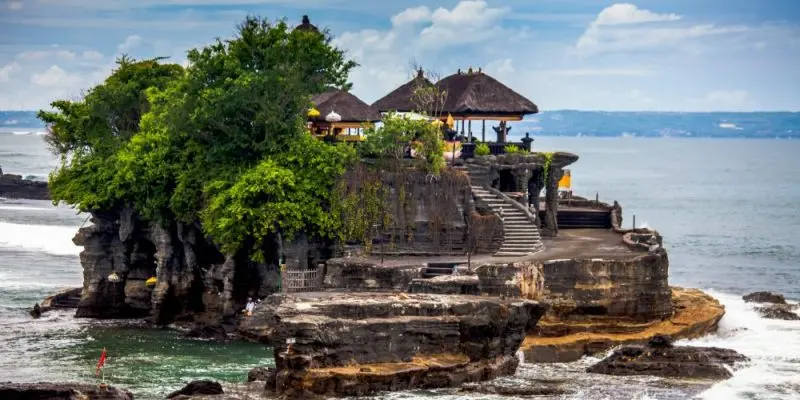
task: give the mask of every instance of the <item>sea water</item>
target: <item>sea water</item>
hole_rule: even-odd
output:
[[[760,290],[780,291],[793,301],[800,300],[800,209],[800,140],[583,138],[537,137],[533,148],[543,151],[561,150],[577,153],[582,158],[571,167],[574,193],[607,201],[618,200],[624,208],[624,226],[631,226],[634,214],[637,225],[658,229],[664,236],[670,259],[670,282],[675,285],[702,288],[720,300],[727,308],[717,334],[682,344],[731,348],[753,359],[730,379],[708,387],[650,377],[615,377],[587,374],[582,371],[598,358],[588,358],[569,364],[522,364],[515,376],[500,379],[507,384],[544,380],[562,382],[569,394],[541,398],[584,399],[800,399],[800,322],[765,320],[740,298],[744,293]],[[248,343],[221,343],[182,339],[175,331],[144,329],[134,323],[121,327],[118,323],[73,319],[70,312],[53,312],[33,321],[25,310],[57,289],[78,286],[83,282],[78,252],[71,240],[78,228],[86,223],[86,216],[46,201],[0,200],[0,381],[95,381],[95,364],[102,348],[109,349],[109,363],[105,378],[110,383],[131,389],[139,399],[158,399],[192,379],[207,378],[225,382],[243,382],[250,367],[272,364],[270,348]],[[44,179],[58,161],[47,150],[41,136],[0,133],[0,163],[6,173],[21,173]],[[392,399],[498,399],[504,397],[456,393],[450,390],[391,393],[377,398]]]

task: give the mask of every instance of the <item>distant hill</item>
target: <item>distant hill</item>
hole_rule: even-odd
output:
[[[528,117],[523,121],[512,123],[511,139],[516,139],[528,132],[533,136],[578,136],[601,137],[663,137],[712,138],[800,138],[800,112],[764,112],[742,113],[725,112],[711,113],[645,112],[562,111],[548,111]],[[35,116],[35,111],[0,111],[0,132],[11,132],[23,128],[44,129],[43,125]],[[489,127],[498,123],[487,120],[487,139],[494,137],[494,132]],[[474,136],[480,137],[480,121],[472,124]]]

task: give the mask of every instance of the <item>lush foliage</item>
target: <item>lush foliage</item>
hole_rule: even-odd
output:
[[[341,224],[329,212],[335,180],[355,158],[354,150],[348,146],[330,145],[314,140],[304,129],[310,96],[331,87],[347,87],[347,73],[356,64],[345,59],[343,52],[331,46],[328,34],[292,30],[283,22],[272,23],[258,18],[248,18],[239,27],[237,37],[188,52],[190,66],[184,71],[175,65],[161,65],[157,60],[138,62],[126,59],[108,80],[94,89],[81,101],[52,103],[58,112],[39,114],[54,133],[50,140],[54,152],[62,156],[62,165],[50,179],[55,201],[65,201],[83,210],[103,209],[125,204],[133,205],[144,217],[168,223],[176,219],[189,223],[199,220],[207,234],[228,254],[247,248],[255,259],[261,256],[259,250],[270,235],[280,232],[290,235],[300,230],[331,237]]]
[[[383,118],[381,126],[367,129],[365,133],[366,138],[362,147],[362,154],[366,156],[379,157],[388,157],[394,160],[399,160],[405,157],[407,147],[411,145],[424,161],[424,167],[427,172],[438,176],[444,164],[444,145],[441,139],[440,127],[425,119],[414,119],[391,113]]]
[[[544,157],[544,164],[543,168],[544,184],[546,185],[548,180],[552,161],[554,153],[552,152],[544,152],[546,153],[542,153]]]
[[[527,152],[523,149],[515,145],[508,145],[504,147],[504,149],[506,154],[519,154]]]
[[[478,143],[475,148],[474,153],[477,156],[481,156],[490,155],[491,153],[490,149],[487,143]]]

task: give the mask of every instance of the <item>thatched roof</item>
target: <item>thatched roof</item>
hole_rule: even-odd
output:
[[[318,28],[314,25],[310,23],[310,18],[306,15],[305,14],[302,18],[302,23],[294,28],[296,30],[302,31],[319,32]]]
[[[436,85],[447,92],[446,101],[443,108],[443,112],[461,116],[471,115],[519,115],[534,114],[538,112],[538,107],[529,100],[480,70],[476,72],[471,71],[465,72],[459,72],[442,79]]]
[[[314,95],[311,100],[315,107],[320,113],[319,117],[311,118],[309,120],[320,122],[325,122],[325,117],[333,111],[340,115],[342,118],[341,122],[379,122],[381,118],[378,112],[364,102],[348,92],[332,89],[320,94]]]
[[[372,106],[376,111],[383,112],[395,111],[402,112],[423,111],[425,110],[418,110],[419,107],[412,101],[414,90],[420,87],[428,87],[433,85],[424,75],[423,71],[420,69],[415,78],[391,92],[382,98],[373,103]]]

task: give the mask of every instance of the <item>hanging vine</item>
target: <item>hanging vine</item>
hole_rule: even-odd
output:
[[[545,188],[547,185],[550,169],[554,154],[553,152],[544,152],[546,153],[542,153],[544,157],[544,163],[543,170],[544,178],[544,182]]]

